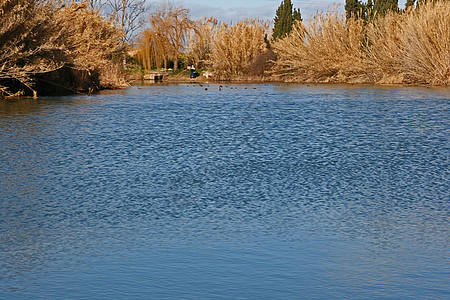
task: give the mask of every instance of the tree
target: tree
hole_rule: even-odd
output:
[[[146,3],[146,0],[107,0],[108,7],[110,18],[118,28],[120,28],[124,33],[123,43],[130,42],[134,38],[136,33],[143,25],[145,21],[144,15],[148,11],[149,7]]]
[[[272,38],[274,39],[282,38],[289,34],[292,29],[292,27],[296,21],[302,21],[300,9],[293,9],[293,6],[291,0],[283,0],[276,12],[274,20],[274,26]]]
[[[366,20],[370,19],[372,18],[374,14],[374,9],[373,11],[374,5],[372,0],[368,0],[366,5],[365,6],[365,14]]]
[[[387,12],[391,11],[398,12],[398,0],[375,0],[374,3],[374,11],[377,15],[384,16]]]
[[[162,60],[167,68],[167,61],[172,60],[174,64],[174,71],[178,71],[178,56],[185,50],[187,42],[187,34],[194,26],[194,22],[190,18],[189,10],[185,8],[176,6],[172,3],[168,2],[163,4],[159,9],[150,14],[149,20],[150,22],[150,28],[145,31],[141,40],[140,47],[140,56],[149,58],[149,61],[155,62],[159,67]],[[152,51],[152,53],[145,52],[147,51]]]
[[[351,18],[353,16],[357,17],[358,16],[359,16],[361,12],[362,4],[357,0],[346,0],[345,6],[346,16],[347,19]]]
[[[414,7],[416,0],[407,0],[405,6],[405,8],[407,11],[410,7]]]
[[[294,22],[296,21],[300,21],[301,23],[302,19],[300,9],[294,9],[293,12],[293,18]]]
[[[151,6],[146,3],[146,0],[84,0],[92,10],[97,11],[106,19],[110,20],[118,28],[123,31],[124,35],[122,40],[123,44],[131,42],[138,34],[138,33],[142,28],[145,22],[146,14]]]
[[[365,4],[358,0],[346,0],[345,8],[346,12],[346,18],[348,19],[352,17],[354,17],[358,19],[361,18],[367,21],[373,16],[373,2],[372,0],[368,0],[366,4]]]

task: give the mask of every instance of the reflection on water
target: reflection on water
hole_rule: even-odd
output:
[[[0,102],[0,297],[13,298],[55,297],[86,298],[266,298],[356,298],[395,297],[446,298],[449,294],[448,252],[449,182],[449,89],[365,87],[356,86],[242,85],[211,85],[180,84],[172,85],[136,86],[124,91],[88,96]]]

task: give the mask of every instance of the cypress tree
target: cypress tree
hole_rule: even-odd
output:
[[[293,14],[293,19],[295,24],[295,21],[300,21],[301,23],[302,19],[300,9],[294,9]]]
[[[293,9],[293,6],[291,0],[283,0],[276,12],[274,20],[274,26],[272,38],[274,39],[281,38],[285,37],[292,29],[293,24],[297,20],[301,21],[302,20],[301,16],[300,9]]]
[[[406,11],[408,8],[412,6],[413,7],[414,7],[416,0],[407,0],[405,6]]]
[[[359,19],[360,18],[364,19],[366,21],[372,18],[373,16],[373,2],[372,0],[368,0],[365,4],[358,0],[346,0],[345,8],[346,12],[346,18],[348,19],[353,16]]]
[[[353,16],[359,16],[361,12],[360,11],[362,6],[361,5],[360,1],[356,0],[346,0],[345,8],[346,14],[346,18],[348,19],[352,17]]]
[[[397,12],[398,10],[398,0],[375,0],[374,3],[374,10],[376,13],[377,14],[383,16],[389,11],[393,11]]]

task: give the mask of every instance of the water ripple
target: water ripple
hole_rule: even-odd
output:
[[[4,102],[0,104],[0,241],[1,273],[0,296],[32,298],[37,295],[52,297],[118,297],[127,295],[126,290],[137,298],[150,295],[159,298],[219,298],[231,296],[250,298],[291,298],[302,293],[308,298],[320,298],[324,295],[340,298],[407,297],[421,296],[439,298],[449,294],[448,283],[449,169],[449,90],[412,88],[370,88],[331,86],[263,85],[233,85],[219,92],[218,85],[210,85],[208,91],[200,86],[181,84],[130,88],[122,92],[85,96]],[[80,280],[76,283],[71,275],[76,274]],[[52,279],[59,288],[52,287]]]

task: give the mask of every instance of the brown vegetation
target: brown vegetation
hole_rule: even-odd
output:
[[[189,33],[189,39],[188,47],[189,51],[187,54],[187,61],[188,65],[193,65],[197,68],[206,66],[211,64],[211,54],[213,47],[213,43],[218,33],[221,26],[221,22],[214,18],[204,18],[195,22],[194,27]]]
[[[140,35],[137,57],[144,69],[167,68],[171,63],[176,71],[179,61],[213,73],[215,79],[228,80],[272,80],[304,82],[393,83],[448,85],[450,81],[450,8],[449,1],[429,1],[402,13],[392,12],[383,16],[375,14],[371,19],[346,18],[335,9],[317,14],[305,24],[298,20],[287,37],[276,39],[270,46],[270,23],[256,19],[249,19],[229,24],[223,23],[213,18],[206,18],[194,22],[190,19],[189,10],[168,2],[152,12],[148,18],[150,27]],[[141,12],[145,11],[143,0],[104,1],[94,0],[78,3],[61,0],[0,0],[0,96],[8,97],[20,94],[35,94],[41,82],[65,78],[66,82],[53,82],[61,87],[75,91],[91,91],[102,87],[111,88],[126,85],[120,66],[124,60],[126,24],[136,19],[126,19],[132,8],[125,5],[137,4],[134,8]],[[102,17],[101,6],[111,4],[114,12],[110,17]]]
[[[266,44],[264,38],[268,33],[269,27],[269,23],[255,19],[247,19],[233,24],[222,24],[214,37],[211,55],[211,61],[216,78],[221,79],[235,79],[246,74],[256,59],[261,55],[266,54]]]
[[[400,83],[406,83],[440,85],[448,85],[450,81],[450,3],[446,1],[422,3],[417,10],[412,10],[404,14],[389,14],[385,18],[376,20],[368,26],[367,35],[371,44],[368,48],[369,57],[382,73],[381,83],[389,83],[394,76],[394,81]]]
[[[125,84],[123,78],[116,71],[116,78],[111,82],[111,70],[117,70],[113,66],[112,57],[122,51],[120,41],[122,37],[122,32],[104,19],[85,4],[70,3],[64,5],[63,1],[15,0],[0,0],[0,81],[1,96],[5,97],[32,93],[36,95],[35,80],[35,75],[60,70],[65,66],[64,70],[75,69],[71,77],[81,74],[99,74],[101,86],[113,87]],[[91,76],[83,77],[95,84]],[[8,85],[1,84],[2,82],[13,83]],[[90,90],[98,87],[90,85]],[[79,89],[79,86],[66,88]],[[87,72],[80,72],[76,70],[84,70]]]
[[[180,8],[169,7],[167,11],[153,13],[150,17],[152,28],[144,33],[140,50],[140,58],[145,68],[167,66],[168,61],[174,61],[175,67],[180,54],[184,51],[187,63],[198,68],[206,68],[213,72],[215,79],[226,80],[271,80],[301,82],[385,83],[448,85],[450,81],[450,30],[449,26],[450,6],[448,1],[430,1],[421,3],[417,9],[409,9],[400,13],[392,11],[384,15],[370,14],[372,18],[346,17],[335,8],[325,13],[318,13],[305,24],[301,21],[297,21],[289,35],[284,38],[273,41],[272,47],[266,44],[269,31],[270,23],[255,19],[245,20],[232,24],[222,23],[213,18],[199,20],[195,22],[189,21],[187,13],[183,19],[182,34],[174,35],[171,42],[168,35],[176,26],[176,18],[170,18],[171,14],[177,15]]]
[[[274,43],[273,47],[278,55],[278,59],[275,63],[276,74],[286,80],[291,81],[299,81],[303,82],[316,81],[323,82],[340,81],[346,78],[360,80],[360,77],[364,76],[367,63],[364,57],[362,44],[364,36],[364,25],[361,21],[354,19],[350,19],[346,22],[345,16],[339,14],[335,10],[325,13],[327,14],[320,13],[310,20],[306,28],[302,22],[297,22],[289,35],[285,38]]]
[[[274,74],[282,80],[306,82],[347,82],[370,83],[402,83],[444,85],[450,84],[450,6],[447,0],[422,4],[418,10],[410,10],[404,14],[390,13],[383,17],[376,18],[367,24],[360,20],[353,18],[348,19],[334,11],[316,15],[305,27],[302,23],[297,23],[290,35],[284,39],[276,42],[273,46],[278,56],[274,69]]]
[[[178,57],[185,49],[188,31],[194,28],[194,22],[189,19],[189,10],[182,7],[178,7],[170,3],[167,3],[149,15],[150,28],[144,31],[139,43],[138,59],[146,69],[151,69],[155,67],[166,67],[170,59],[174,64],[174,70],[178,70]]]

